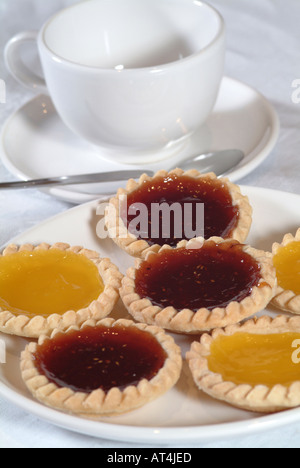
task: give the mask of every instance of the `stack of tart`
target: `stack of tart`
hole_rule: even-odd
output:
[[[291,357],[300,338],[300,318],[279,316],[274,319],[264,316],[259,319],[246,320],[264,310],[270,303],[285,311],[300,315],[299,265],[300,261],[300,228],[295,237],[286,235],[281,245],[274,244],[272,252],[259,251],[246,243],[252,224],[252,207],[237,185],[224,178],[218,179],[215,175],[177,169],[171,172],[161,171],[151,178],[144,174],[139,181],[132,180],[111,199],[105,214],[105,221],[112,240],[132,257],[133,264],[124,277],[108,258],[103,259],[95,252],[65,244],[9,246],[0,257],[0,332],[32,338],[21,357],[22,376],[30,392],[40,401],[60,410],[90,417],[118,414],[138,408],[172,388],[178,381],[182,368],[182,351],[176,343],[176,334],[198,335],[186,356],[194,382],[201,391],[232,405],[252,411],[271,412],[300,405],[300,370]],[[132,318],[115,320],[110,316],[120,298]],[[204,207],[202,225],[198,223],[199,206]],[[176,211],[184,214],[178,226]],[[153,206],[160,210],[152,211]]]
[[[300,229],[295,238],[288,234],[281,245],[274,244],[272,252],[261,251],[245,244],[252,224],[252,209],[247,198],[242,195],[240,188],[226,179],[217,179],[214,174],[200,174],[196,171],[184,172],[178,169],[169,173],[161,171],[152,178],[145,176],[138,182],[131,180],[125,189],[121,189],[111,201],[111,208],[106,211],[106,224],[118,246],[136,258],[134,267],[130,268],[122,281],[120,295],[127,309],[135,320],[159,326],[174,333],[201,334],[200,342],[195,341],[186,357],[196,385],[203,391],[235,406],[254,411],[271,412],[300,405],[300,397],[294,395],[300,387],[300,369],[291,361],[295,344],[300,336],[300,321],[279,316],[274,322],[268,317],[246,321],[244,320],[261,312],[271,303],[284,310],[300,314],[299,266],[300,252]],[[148,230],[135,228],[131,214],[136,206],[166,203],[170,206],[174,204],[194,203],[204,203],[204,231],[201,236],[190,239],[174,235],[177,226],[171,226],[170,237],[166,239],[156,227],[152,229],[152,218],[148,218]],[[280,362],[269,358],[275,354],[284,356]],[[266,376],[259,374],[262,367],[266,372]],[[281,371],[273,372],[276,366],[281,367]],[[195,227],[195,219],[190,219],[191,224]],[[259,378],[251,380],[257,373]],[[262,366],[255,365],[260,360]]]
[[[264,309],[273,297],[276,286],[276,277],[271,254],[257,250],[244,244],[248,236],[252,223],[252,208],[247,197],[242,194],[240,188],[225,178],[219,179],[213,174],[201,174],[195,170],[184,172],[180,168],[168,173],[161,171],[152,178],[145,175],[138,181],[129,181],[126,190],[120,189],[116,196],[110,202],[110,207],[106,212],[106,222],[109,232],[115,232],[114,241],[129,254],[137,258],[134,267],[130,268],[122,282],[120,295],[130,314],[138,321],[160,326],[170,331],[182,333],[199,333],[239,322]],[[154,204],[182,207],[182,211],[188,205],[194,208],[188,222],[196,230],[196,205],[204,205],[204,227],[201,238],[197,234],[191,239],[185,237],[186,230],[181,228],[182,237],[174,236],[178,229],[178,218],[169,216],[170,238],[163,237],[164,212],[161,217],[161,224],[154,223],[152,208]],[[132,216],[133,208],[142,205],[148,208],[147,229],[133,230]],[[181,220],[185,228],[187,223],[184,216]]]
[[[23,380],[34,397],[53,408],[89,417],[122,413],[141,406],[169,390],[177,381],[180,375],[182,363],[181,351],[172,338],[161,329],[127,320],[108,318],[117,303],[123,276],[115,265],[107,258],[101,258],[97,252],[60,243],[51,246],[47,244],[15,246],[11,245],[5,249],[0,259],[0,332],[36,340],[28,344],[21,357],[21,369]]]

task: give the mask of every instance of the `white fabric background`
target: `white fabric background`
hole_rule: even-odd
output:
[[[280,137],[276,147],[265,162],[255,171],[240,181],[241,184],[271,188],[300,194],[299,178],[300,174],[300,104],[292,103],[292,82],[300,77],[300,30],[299,26],[300,10],[299,0],[210,0],[211,4],[218,8],[225,18],[227,25],[228,47],[227,52],[226,75],[240,80],[257,89],[269,99],[279,114],[281,125]],[[39,29],[43,22],[53,13],[59,9],[75,2],[74,0],[0,0],[0,78],[5,80],[7,88],[7,104],[0,104],[0,129],[8,116],[34,96],[10,77],[4,66],[2,53],[5,43],[17,32],[28,29]],[[59,429],[49,425],[9,404],[0,398],[0,447],[71,447],[95,448],[102,447],[133,447],[133,445],[90,438]],[[0,245],[6,244],[10,239],[47,218],[68,209],[70,205],[56,200],[38,191],[8,192],[0,193]],[[256,436],[238,438],[204,445],[204,447],[300,447],[300,423]],[[0,163],[0,181],[11,180],[11,177]]]

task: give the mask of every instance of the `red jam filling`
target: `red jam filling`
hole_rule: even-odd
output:
[[[130,385],[136,385],[143,379],[151,380],[163,366],[167,357],[166,353],[154,336],[149,333],[134,327],[128,327],[116,326],[111,328],[100,326],[98,327],[86,327],[79,331],[71,331],[65,334],[59,334],[39,345],[34,356],[36,366],[40,373],[46,376],[50,382],[54,383],[59,387],[67,387],[77,392],[90,393],[98,388],[106,392],[116,386],[121,390]]]
[[[237,207],[233,205],[231,196],[226,186],[221,181],[207,178],[196,179],[191,177],[171,175],[167,177],[158,177],[151,181],[147,181],[136,190],[127,196],[127,203],[121,207],[121,216],[130,233],[134,235],[139,239],[144,239],[151,245],[157,244],[161,245],[167,244],[173,247],[181,240],[188,240],[195,237],[202,236],[206,239],[215,236],[226,238],[230,237],[238,223],[239,211]],[[169,232],[167,238],[163,227],[166,216],[161,212],[159,216],[159,223],[153,223],[153,204],[164,204],[173,205],[180,204],[182,216],[175,216],[172,212],[167,221],[169,225]],[[147,209],[146,232],[138,223],[137,227],[133,222],[137,215],[137,210],[130,210],[139,204],[143,204]],[[204,204],[204,225],[198,226],[197,208],[198,204]],[[188,204],[190,211],[186,212]],[[189,235],[190,231],[194,235]]]
[[[151,255],[141,266],[137,271],[135,283],[137,293],[140,297],[149,299],[153,304],[162,308],[172,306],[179,311],[187,308],[195,312],[202,308],[212,310],[217,307],[224,308],[233,301],[240,302],[250,295],[254,286],[259,286],[261,280],[260,267],[253,258],[242,250],[243,246],[234,241],[230,243],[216,244],[209,240],[201,249],[186,249],[166,250],[156,255]]]

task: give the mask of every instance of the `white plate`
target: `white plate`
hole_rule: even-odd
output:
[[[236,409],[226,404],[214,400],[196,389],[187,367],[184,366],[183,374],[177,386],[155,401],[137,410],[122,416],[104,419],[99,422],[68,415],[48,408],[33,400],[22,381],[19,369],[19,358],[21,350],[25,347],[26,340],[0,334],[0,338],[5,340],[7,348],[7,364],[0,365],[0,395],[25,410],[53,424],[76,432],[101,438],[137,443],[162,444],[168,443],[187,444],[193,441],[204,442],[265,431],[300,420],[300,409],[291,410],[277,414],[264,416]],[[61,241],[98,250],[102,255],[110,257],[123,272],[133,263],[133,259],[117,248],[111,240],[100,241],[95,234],[99,218],[95,215],[96,201],[75,208],[48,221],[13,240],[18,244],[29,242],[36,243],[44,241],[50,243]],[[295,233],[300,224],[300,196],[292,194],[251,187],[242,187],[242,191],[248,195],[254,209],[253,227],[248,242],[257,248],[270,250],[273,242],[282,240],[283,235],[287,232]],[[182,348],[184,354],[193,339],[178,334],[175,338]],[[116,314],[124,313],[121,305]],[[268,308],[267,313],[276,314],[274,310]]]
[[[43,177],[115,170],[128,169],[128,165],[116,164],[105,158],[68,130],[58,116],[49,98],[39,95],[11,116],[3,127],[0,146],[0,156],[7,169],[16,177],[25,180]],[[187,142],[181,151],[167,160],[151,165],[129,166],[131,167],[155,170],[172,168],[183,158],[209,151],[233,148],[237,148],[245,151],[245,159],[228,174],[232,181],[237,181],[258,167],[270,153],[275,145],[279,134],[279,121],[276,113],[268,101],[259,93],[241,82],[225,77],[222,82],[219,97],[214,110],[206,125],[200,128]],[[99,194],[107,195],[115,192],[117,187],[105,184],[101,187],[83,186],[75,188],[53,188],[47,191],[54,196],[72,203],[83,203],[98,198]]]

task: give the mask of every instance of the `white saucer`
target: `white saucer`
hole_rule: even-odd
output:
[[[43,177],[127,169],[128,165],[117,164],[106,159],[71,132],[63,123],[57,114],[50,99],[44,96],[38,96],[29,102],[10,117],[2,129],[0,148],[0,157],[4,165],[15,177],[25,180]],[[246,155],[242,163],[227,174],[234,183],[257,168],[268,156],[276,144],[279,132],[279,121],[276,113],[268,101],[255,90],[238,81],[225,77],[222,83],[218,100],[211,116],[205,126],[200,128],[190,139],[181,151],[167,160],[151,165],[128,166],[134,168],[141,168],[153,170],[166,169],[176,166],[178,161],[186,157],[207,151],[234,148],[242,149]],[[62,188],[54,188],[47,190],[51,195],[68,202],[79,204],[116,192],[118,185],[84,186]]]

